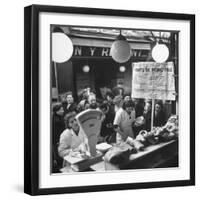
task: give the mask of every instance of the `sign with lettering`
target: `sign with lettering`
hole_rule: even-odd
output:
[[[73,57],[110,57],[110,48],[106,47],[98,47],[80,46],[74,46]],[[132,54],[134,58],[142,58],[147,59],[148,56],[150,51],[146,49],[132,49]]]
[[[132,81],[132,97],[136,98],[153,99],[171,100],[175,100],[175,87],[174,70],[174,66],[173,62],[164,63],[146,62],[139,62],[137,63],[132,63],[133,74]]]

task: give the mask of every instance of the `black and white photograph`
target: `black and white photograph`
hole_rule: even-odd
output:
[[[183,200],[198,199],[200,186],[200,136],[199,132],[200,128],[200,88],[200,60],[198,56],[200,52],[200,23],[196,23],[200,17],[200,7],[197,0],[184,1],[172,0],[163,1],[157,0],[127,0],[123,1],[109,0],[18,0],[6,0],[1,3],[1,72],[0,85],[1,96],[0,100],[1,110],[1,163],[0,167],[1,177],[0,185],[1,191],[1,199],[32,200],[36,196],[37,200],[110,200],[122,200],[126,198],[136,200]]]
[[[51,173],[100,172],[108,171],[178,167],[179,116],[178,85],[178,45],[179,31],[173,31],[132,29],[78,26],[56,25],[51,25],[51,37],[52,41],[51,50],[52,54],[51,67],[51,135]]]
[[[136,189],[195,185],[195,103],[194,99],[195,83],[194,57],[195,53],[194,39],[195,19],[194,15],[185,14],[106,9],[35,5],[25,7],[25,120],[26,118],[24,137],[24,192],[33,195],[70,193]]]

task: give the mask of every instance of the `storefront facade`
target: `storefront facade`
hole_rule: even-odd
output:
[[[105,87],[111,89],[111,90],[120,83],[123,87],[125,91],[125,94],[131,95],[132,85],[132,64],[138,62],[146,62],[153,61],[151,53],[152,47],[155,44],[148,40],[139,38],[128,41],[130,45],[131,49],[131,57],[127,62],[123,63],[119,63],[113,60],[110,54],[111,47],[114,40],[113,38],[103,38],[95,34],[85,36],[71,32],[68,35],[71,40],[73,44],[73,53],[71,58],[69,61],[62,63],[52,63],[52,87],[57,89],[57,94],[60,95],[69,91],[73,91],[72,92],[76,102],[80,100],[80,95],[84,88],[88,86],[97,94],[97,98],[101,99],[102,97],[100,90],[100,88]],[[176,102],[166,101],[166,108],[167,106],[168,115],[178,112],[178,52],[178,33],[171,33],[170,41],[169,39],[168,43],[168,47],[170,52],[169,57],[167,61],[172,61],[174,64],[175,76]],[[56,95],[52,94],[53,99]]]
[[[57,70],[58,88],[58,93],[61,94],[68,91],[72,91],[75,97],[77,98],[80,92],[84,87],[89,85],[97,94],[99,97],[100,93],[99,88],[102,87],[107,87],[111,89],[116,86],[120,81],[123,85],[127,94],[131,93],[132,64],[134,62],[147,61],[151,59],[150,50],[150,44],[146,41],[142,43],[135,42],[130,44],[131,48],[132,55],[130,59],[125,63],[118,63],[114,61],[110,55],[110,47],[113,41],[108,41],[102,40],[102,41],[91,39],[75,38],[71,38],[74,45],[74,49],[72,58],[68,61],[64,63],[57,63],[56,66]],[[55,71],[53,68],[52,73],[52,83],[55,87]]]

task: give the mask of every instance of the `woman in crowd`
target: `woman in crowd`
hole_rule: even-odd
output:
[[[76,111],[77,107],[76,103],[74,102],[74,98],[72,92],[70,91],[68,92],[64,95],[63,94],[63,98],[61,99],[64,111],[64,115],[70,112],[75,111]]]
[[[123,103],[123,99],[121,95],[117,95],[119,96],[115,96],[113,100],[114,106],[114,111],[115,113],[122,107]]]
[[[113,122],[115,115],[110,108],[109,104],[105,102],[104,102],[99,106],[101,107],[99,107],[102,112],[104,116],[102,118],[102,123],[101,127],[100,136],[102,139],[102,141],[100,142],[114,143],[116,139],[115,132],[113,128]]]
[[[124,97],[124,101],[130,101],[131,99],[131,95],[129,94],[125,94]]]
[[[85,152],[87,148],[86,149],[84,138],[84,134],[82,130],[79,126],[75,118],[76,114],[76,112],[72,112],[65,115],[64,120],[66,128],[62,133],[60,136],[60,139],[58,148],[59,156],[63,158],[71,152],[80,152],[84,153]]]
[[[58,151],[57,151],[59,140],[60,135],[65,128],[64,120],[63,119],[63,115],[64,111],[61,103],[57,103],[53,105],[53,109],[52,124],[52,142],[53,146],[52,150],[53,156],[53,167],[52,172],[54,173],[59,172],[59,170],[62,166],[62,160],[58,155]]]
[[[127,137],[135,138],[134,133],[132,127],[135,120],[135,112],[134,105],[133,101],[129,100],[131,101],[125,101],[123,104],[122,108],[119,109],[116,113],[113,124],[114,126],[115,131],[117,132],[116,137],[116,142],[119,143],[123,141],[126,141]]]
[[[162,101],[158,101],[155,103],[154,114],[154,123],[153,123],[155,127],[160,126],[164,126],[166,122],[166,117],[165,113],[163,109],[163,105]]]

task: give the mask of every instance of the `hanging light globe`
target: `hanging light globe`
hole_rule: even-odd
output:
[[[91,70],[90,69],[89,65],[85,65],[85,67],[84,65],[82,69],[83,71],[83,72],[87,73]]]
[[[125,66],[120,66],[119,69],[119,71],[123,73],[123,72],[127,71],[126,70]]]
[[[52,58],[54,62],[61,63],[68,61],[71,57],[73,53],[73,44],[71,40],[65,33],[59,32],[54,32],[56,33],[52,33]]]
[[[128,42],[127,42],[125,37],[120,34],[117,38],[113,43],[111,47],[110,54],[115,61],[119,63],[123,63],[128,61],[130,59],[131,55],[131,48]]]
[[[166,62],[167,58],[168,60],[169,55],[169,51],[168,47],[164,44],[160,43],[158,43],[153,47],[152,52],[152,58],[153,58],[155,62],[160,63]]]

